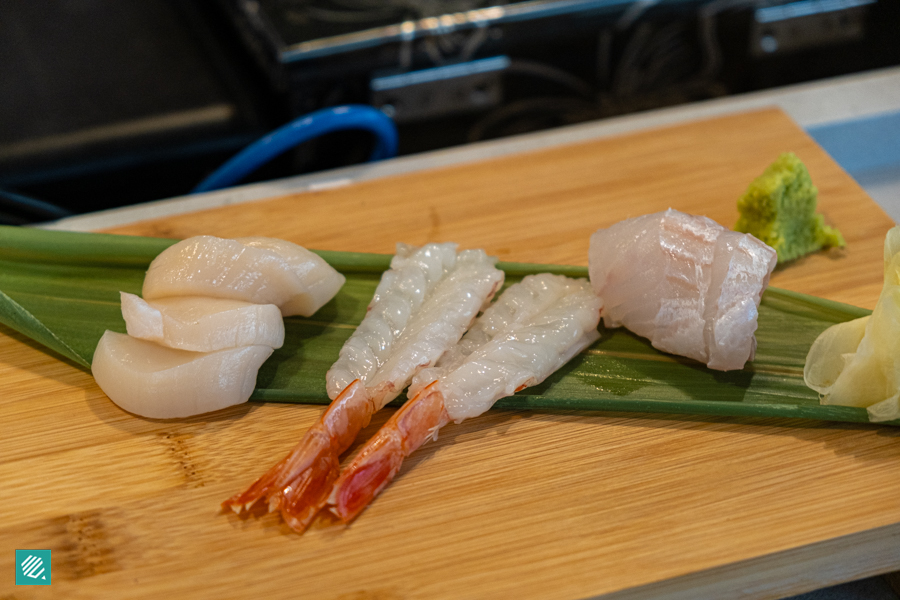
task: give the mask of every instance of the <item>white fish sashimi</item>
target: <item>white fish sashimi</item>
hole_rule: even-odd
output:
[[[162,252],[151,264],[145,277],[142,294],[145,301],[174,296],[201,296],[239,300],[259,304],[273,304],[280,307],[283,316],[295,315],[310,316],[334,295],[345,281],[344,277],[318,256],[293,243],[263,238],[246,238],[246,242],[209,236],[197,236],[179,242]]]
[[[92,363],[92,373],[99,386],[113,402],[125,410],[144,417],[165,419],[185,417],[217,410],[247,401],[254,389],[259,368],[274,351],[271,346],[249,346],[204,353],[193,352],[163,347],[155,343],[106,330],[97,346]]]
[[[121,291],[121,304],[128,334],[134,337],[155,342],[167,347],[198,352],[207,352],[242,346],[263,345],[278,349],[284,344],[285,331],[281,312],[277,306],[270,304],[254,304],[237,300],[199,297],[175,297],[146,301],[135,295]]]
[[[414,397],[401,407],[360,451],[336,481],[327,498],[329,509],[346,523],[352,520],[381,492],[399,470],[405,458],[428,440],[436,438],[439,429],[451,421],[457,422],[482,414],[498,400],[526,387],[538,384],[599,337],[597,329],[602,303],[586,281],[545,274],[527,277],[520,283],[512,286],[480,318],[442,366],[431,371],[438,379],[420,390]]]
[[[751,235],[729,231],[708,218],[690,215],[670,209],[663,212],[630,219],[595,233],[591,238],[589,258],[591,284],[603,301],[603,320],[607,327],[624,326],[649,340],[658,349],[692,358],[719,370],[740,369],[754,354],[759,303],[777,260],[776,251]]]

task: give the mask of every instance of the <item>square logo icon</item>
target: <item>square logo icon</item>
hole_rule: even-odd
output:
[[[16,585],[51,585],[51,550],[47,549],[27,550],[22,550],[16,549]]]

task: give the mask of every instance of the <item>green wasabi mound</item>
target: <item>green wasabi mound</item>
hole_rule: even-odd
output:
[[[739,218],[735,227],[735,231],[751,234],[776,250],[779,264],[824,248],[845,246],[844,238],[837,229],[825,225],[822,214],[816,214],[817,198],[817,188],[813,185],[805,165],[792,153],[783,153],[758,177],[752,181],[738,202]]]

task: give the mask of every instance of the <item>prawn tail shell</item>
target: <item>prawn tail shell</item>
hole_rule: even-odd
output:
[[[259,500],[265,500],[268,506],[268,512],[272,512],[278,509],[282,503],[285,489],[292,481],[297,479],[324,453],[328,453],[330,449],[330,439],[314,429],[307,433],[291,453],[271,468],[244,491],[237,494],[223,502],[223,508],[230,508],[239,515],[244,510],[249,511]]]
[[[368,425],[377,407],[371,393],[360,380],[356,379],[347,386],[331,403],[315,427],[320,427],[330,438],[338,456],[352,444],[358,433]]]
[[[327,454],[318,458],[302,475],[298,480],[291,483],[292,492],[289,496],[285,495],[285,499],[281,505],[281,514],[284,521],[291,529],[298,533],[302,533],[307,529],[326,502],[332,488],[340,473],[340,464],[336,454]]]
[[[449,421],[444,405],[443,396],[432,383],[399,409],[364,447],[348,467],[341,473],[328,500],[332,512],[346,523],[352,521],[393,479],[401,467],[404,459],[429,439],[435,438],[438,430]]]
[[[399,470],[404,459],[401,440],[391,431],[389,432],[380,432],[367,444],[365,448],[347,468],[336,482],[329,498],[330,510],[344,522],[349,523],[387,486]]]
[[[231,509],[235,514],[240,514],[244,511],[250,511],[257,501],[268,496],[290,456],[288,456],[274,466],[252,483],[247,489],[234,495],[223,502],[222,509]]]
[[[267,502],[269,513],[292,505],[291,511],[297,511],[304,494],[295,499],[298,488],[315,488],[326,480],[329,490],[337,475],[321,477],[328,471],[317,466],[321,463],[337,465],[340,456],[350,445],[360,430],[367,426],[374,411],[374,406],[359,380],[354,380],[340,394],[288,455],[253,483],[249,488],[223,502],[223,508],[230,508],[236,513],[251,509],[255,503],[262,499]]]

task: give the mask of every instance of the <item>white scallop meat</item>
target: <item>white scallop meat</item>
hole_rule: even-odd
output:
[[[284,344],[285,330],[281,313],[278,307],[272,304],[256,304],[230,299],[199,297],[172,297],[146,301],[133,294],[121,292],[121,306],[128,334],[134,337],[155,342],[167,347],[198,352],[208,352],[241,346],[261,345],[279,348]]]
[[[92,363],[92,373],[99,386],[113,402],[128,412],[144,417],[166,419],[185,417],[213,411],[246,402],[254,389],[259,368],[273,352],[273,347],[259,345],[234,348],[207,353],[194,352],[169,348],[123,334],[106,331],[97,346]]]
[[[150,300],[175,296],[202,296],[231,299],[260,304],[273,304],[279,307],[283,316],[299,315],[310,316],[335,295],[345,281],[344,277],[317,255],[293,243],[269,238],[257,238],[225,239],[212,236],[196,236],[177,243],[164,251],[153,260],[146,274],[142,292],[143,299]]]

